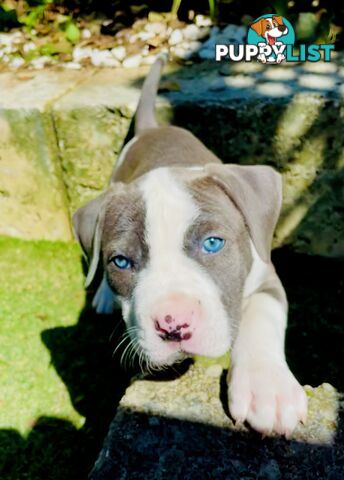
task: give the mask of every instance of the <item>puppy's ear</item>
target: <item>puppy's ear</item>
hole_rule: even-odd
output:
[[[259,36],[263,36],[264,27],[264,23],[263,20],[265,19],[261,19],[256,22],[250,25],[250,26]]]
[[[283,20],[282,16],[273,16],[272,19],[278,21],[276,22],[280,25],[283,25]]]
[[[89,261],[89,268],[85,283],[86,288],[90,285],[93,279],[97,269],[100,257],[101,238],[102,234],[105,209],[105,205],[107,200],[108,190],[96,198],[77,210],[74,214],[72,220],[74,233],[81,246],[84,253]]]
[[[266,166],[245,166],[213,164],[207,164],[205,170],[215,181],[234,203],[243,216],[253,242],[258,253],[264,262],[269,262],[271,247],[273,233],[280,213],[282,201],[282,176],[270,167]]]

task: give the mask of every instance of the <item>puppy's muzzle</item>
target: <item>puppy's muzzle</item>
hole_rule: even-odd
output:
[[[189,297],[184,294],[173,294],[159,302],[156,307],[156,312],[152,317],[154,323],[154,327],[159,337],[164,341],[177,342],[185,341],[191,339],[194,330],[199,322],[201,315],[201,304],[200,300]]]
[[[288,28],[284,25],[280,25],[277,27],[279,31],[283,33]]]

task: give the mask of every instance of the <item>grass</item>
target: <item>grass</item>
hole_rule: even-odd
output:
[[[24,436],[28,433],[40,415],[59,417],[67,420],[77,427],[81,426],[84,420],[72,407],[66,387],[61,381],[51,363],[50,355],[40,336],[41,331],[58,326],[65,327],[75,324],[84,303],[84,297],[78,248],[74,245],[24,242],[17,240],[9,240],[1,239],[0,244],[0,267],[2,280],[0,286],[0,310],[1,314],[0,335],[1,350],[0,357],[1,386],[0,395],[1,408],[0,413],[1,428],[14,428]]]
[[[115,325],[109,319],[95,318],[85,305],[85,298],[79,247],[75,244],[44,242],[26,242],[21,240],[0,238],[0,401],[0,480],[43,479],[62,480],[84,478],[92,465],[111,417],[126,384],[123,374],[112,359],[109,337]]]

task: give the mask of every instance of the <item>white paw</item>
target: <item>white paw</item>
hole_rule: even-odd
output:
[[[286,363],[270,363],[266,362],[261,363],[247,362],[235,364],[229,375],[229,409],[234,420],[241,423],[246,421],[256,430],[267,435],[273,432],[289,437],[299,422],[305,423],[307,415],[307,399],[306,394],[289,369]]]
[[[93,308],[95,309],[98,314],[112,314],[119,306],[116,300],[116,297],[109,286],[105,277],[104,277],[93,299],[92,304]]]

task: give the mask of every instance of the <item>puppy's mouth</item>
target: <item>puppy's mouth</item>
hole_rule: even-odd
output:
[[[274,45],[276,40],[276,38],[268,34],[267,33],[267,38],[269,45]]]

